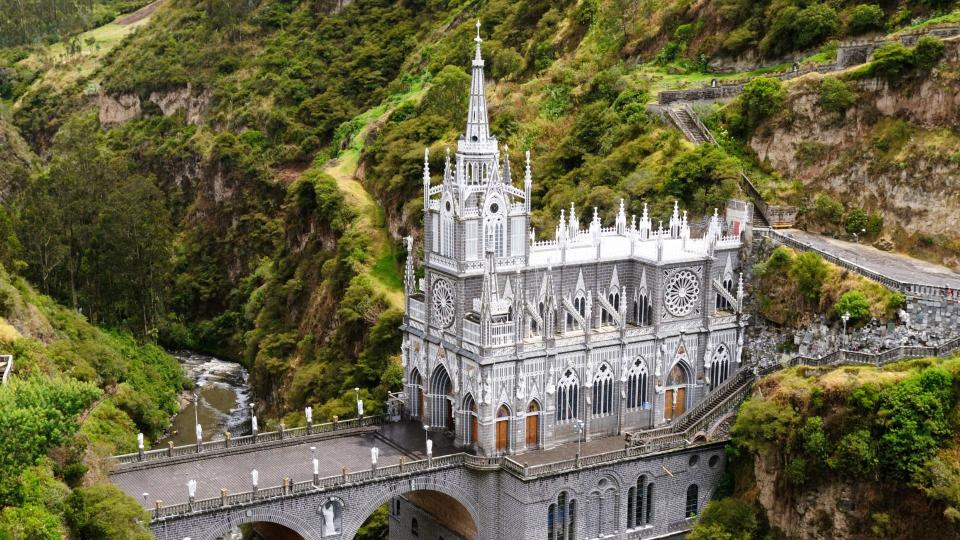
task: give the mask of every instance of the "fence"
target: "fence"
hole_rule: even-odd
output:
[[[9,376],[12,370],[13,364],[13,355],[0,355],[0,370],[2,370],[2,376],[0,376],[0,384],[5,384],[8,382]]]
[[[877,353],[840,349],[820,357],[796,356],[790,359],[789,366],[801,365],[822,366],[844,364],[882,366],[889,363],[907,359],[927,357],[943,357],[960,352],[960,335],[937,346],[932,347],[924,346],[904,346]]]
[[[122,465],[152,462],[164,459],[198,455],[209,452],[248,447],[255,445],[272,443],[285,440],[317,436],[338,432],[345,432],[361,428],[381,425],[385,421],[385,417],[381,415],[374,415],[325,423],[237,437],[229,437],[219,440],[181,446],[176,446],[171,445],[166,448],[113,456],[113,460]]]
[[[956,301],[960,300],[956,292],[947,287],[900,281],[880,274],[851,261],[829,253],[823,250],[795,239],[771,229],[764,228],[754,230],[757,234],[801,251],[812,251],[818,253],[826,260],[836,265],[859,274],[883,285],[891,289],[899,291],[909,296],[932,298],[939,298]]]

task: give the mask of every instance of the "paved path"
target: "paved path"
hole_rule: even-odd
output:
[[[509,457],[520,464],[538,465],[574,459],[578,451],[578,442],[572,442],[563,444],[548,450],[534,450]],[[624,437],[622,435],[604,437],[581,443],[579,449],[582,457],[586,457],[625,449],[626,443]]]
[[[381,431],[265,448],[247,452],[202,454],[191,460],[126,471],[122,469],[110,476],[110,481],[144,505],[143,493],[148,493],[146,507],[152,508],[155,500],[162,500],[165,506],[188,501],[187,481],[197,479],[196,499],[219,497],[221,488],[227,489],[229,494],[247,491],[251,488],[251,470],[258,469],[260,488],[280,486],[285,476],[296,482],[310,480],[313,474],[311,446],[316,446],[321,478],[340,475],[344,466],[351,472],[370,468],[370,449],[375,446],[379,449],[378,463],[383,466],[397,464],[402,455],[409,461],[425,458],[425,438],[422,426],[414,421],[383,425]],[[431,432],[430,436],[434,441],[434,457],[459,452],[444,435]]]
[[[947,286],[954,289],[960,289],[960,275],[945,267],[903,255],[879,250],[871,246],[834,239],[793,229],[780,229],[779,233],[854,263],[869,270],[902,282],[909,282],[938,287]]]

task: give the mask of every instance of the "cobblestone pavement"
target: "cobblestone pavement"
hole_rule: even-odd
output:
[[[511,456],[513,460],[521,464],[536,465],[571,459],[575,458],[578,450],[577,442],[563,444],[548,450],[535,450]],[[626,444],[624,436],[609,436],[582,442],[580,448],[581,456],[585,457],[624,449]]]
[[[960,289],[960,275],[945,267],[899,254],[882,251],[871,246],[834,239],[793,229],[786,229],[779,232],[796,240],[805,243],[883,275],[900,281],[917,283],[933,286],[948,286],[955,289]]]
[[[370,467],[370,448],[376,446],[380,450],[378,463],[385,466],[398,463],[400,456],[406,453],[373,434],[348,436],[232,454],[211,455],[194,460],[162,466],[116,473],[110,477],[110,481],[143,504],[143,493],[149,493],[146,506],[152,508],[155,500],[162,500],[165,505],[188,502],[187,482],[191,479],[197,480],[196,499],[219,497],[221,488],[226,488],[230,494],[251,490],[251,470],[257,469],[259,473],[259,486],[263,488],[281,485],[284,476],[298,482],[312,479],[311,446],[316,446],[321,478],[341,474],[342,466],[354,471]]]

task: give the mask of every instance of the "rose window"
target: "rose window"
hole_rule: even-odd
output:
[[[455,309],[454,296],[452,288],[449,282],[440,278],[435,283],[433,287],[432,302],[434,318],[441,328],[448,328],[453,322]]]
[[[667,310],[674,316],[680,317],[688,315],[693,309],[699,297],[700,289],[700,285],[696,276],[692,271],[684,270],[674,274],[668,281],[665,288],[664,299],[664,303]]]

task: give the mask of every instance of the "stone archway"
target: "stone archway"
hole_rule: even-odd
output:
[[[235,527],[241,525],[261,522],[274,524],[283,526],[298,534],[305,540],[321,540],[321,532],[308,522],[300,517],[292,515],[267,505],[268,506],[255,507],[244,509],[237,509],[218,521],[207,533],[197,536],[198,540],[220,540]]]
[[[424,492],[437,492],[454,500],[464,508],[472,520],[477,532],[476,540],[482,540],[480,514],[479,510],[473,498],[456,485],[442,480],[425,478],[393,483],[387,487],[366,500],[356,508],[346,511],[344,517],[343,538],[352,538],[363,524],[376,509],[390,501],[395,497],[409,493]]]

